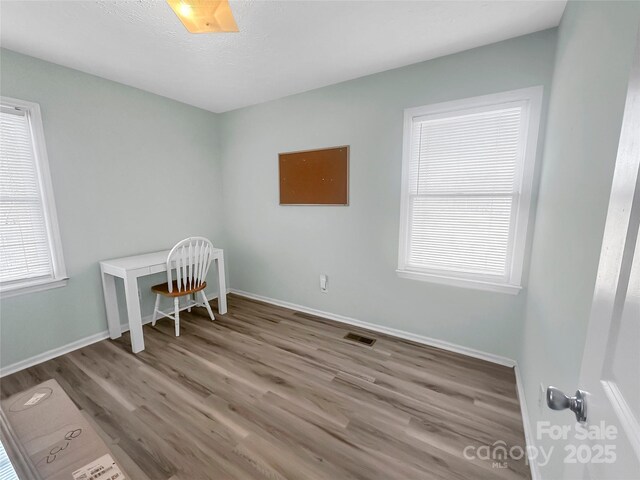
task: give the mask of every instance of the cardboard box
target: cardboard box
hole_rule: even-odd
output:
[[[8,398],[2,402],[2,407],[15,435],[43,480],[125,480],[125,476],[113,460],[110,450],[55,380],[49,380],[33,388]]]

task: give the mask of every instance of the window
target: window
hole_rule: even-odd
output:
[[[398,275],[402,277],[443,283],[451,285],[517,294],[520,290],[541,104],[542,86],[520,90],[405,110],[402,200]]]
[[[0,96],[0,294],[4,297],[66,285],[66,273],[63,260],[45,145],[39,105],[32,103]]]

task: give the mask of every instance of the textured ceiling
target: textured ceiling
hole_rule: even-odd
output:
[[[165,1],[4,1],[0,3],[1,39],[3,47],[126,84],[215,112],[222,112],[487,44],[557,26],[565,6],[563,1],[230,1],[240,32],[216,34],[189,34]]]

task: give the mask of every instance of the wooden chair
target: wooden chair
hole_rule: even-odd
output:
[[[175,321],[175,335],[179,337],[179,312],[186,309],[190,312],[192,307],[197,306],[206,307],[211,320],[216,320],[204,292],[206,285],[205,279],[212,260],[213,244],[207,239],[203,237],[191,237],[181,241],[172,248],[167,259],[167,283],[156,285],[151,288],[156,295],[152,324],[155,326],[157,319],[162,315]],[[161,296],[173,298],[174,304],[174,317],[159,310]],[[188,297],[186,303],[181,309],[179,299],[184,296]],[[177,275],[175,281],[172,277],[173,269]],[[201,302],[196,301],[197,295],[201,297]]]

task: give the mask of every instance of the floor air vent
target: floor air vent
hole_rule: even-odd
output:
[[[368,346],[372,346],[376,341],[375,339],[362,336],[355,333],[349,332],[344,337],[345,339],[364,344]]]

